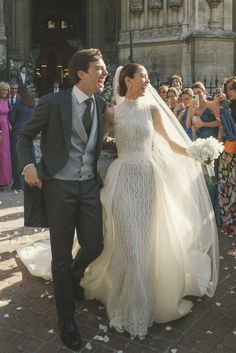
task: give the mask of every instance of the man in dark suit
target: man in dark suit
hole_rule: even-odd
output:
[[[8,99],[9,103],[9,108],[11,109],[16,102],[17,102],[18,98],[18,84],[15,82],[10,82],[10,94]]]
[[[19,134],[18,143],[20,169],[24,172],[25,182],[33,188],[42,188],[50,232],[52,259],[52,271],[56,306],[59,318],[59,327],[61,339],[66,346],[75,350],[81,346],[81,339],[74,318],[74,298],[78,300],[83,299],[83,291],[79,284],[87,266],[100,255],[103,248],[102,219],[97,168],[97,162],[101,149],[103,137],[103,118],[106,105],[104,100],[97,93],[103,92],[107,70],[100,51],[96,49],[84,49],[77,52],[72,56],[69,66],[69,76],[74,88],[41,97],[31,119]],[[41,131],[41,147],[42,157],[39,163],[35,166],[32,157],[32,140]],[[75,229],[80,247],[74,261],[71,254]]]
[[[20,68],[20,70],[18,74],[17,75],[17,79],[16,79],[19,86],[19,87],[23,86],[27,88],[30,88],[31,86],[30,78],[27,72],[26,66],[25,65],[21,65]]]

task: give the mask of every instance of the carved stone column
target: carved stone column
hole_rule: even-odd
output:
[[[134,27],[135,29],[139,29],[139,25],[141,13],[144,11],[144,0],[130,0],[130,11],[134,16]]]
[[[163,7],[163,0],[148,0],[148,9],[152,11],[153,15],[153,26],[157,26],[158,24],[158,16],[160,12],[160,11]]]
[[[183,0],[168,0],[168,7],[170,7],[172,11],[173,19],[173,24],[177,24],[178,22],[178,13],[179,9],[182,5]]]
[[[207,0],[211,10],[211,17],[209,23],[209,28],[215,30],[213,29],[219,28],[220,23],[218,18],[217,17],[217,9],[218,5],[223,1],[221,0]]]
[[[0,0],[0,56],[6,56],[6,39],[7,41],[5,34],[5,28],[3,20],[3,0]]]

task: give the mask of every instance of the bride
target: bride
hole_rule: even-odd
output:
[[[104,249],[102,254],[90,265],[81,281],[87,299],[97,299],[106,305],[110,326],[119,332],[128,331],[132,338],[144,338],[153,322],[161,323],[175,320],[189,313],[193,304],[184,297],[189,295],[200,296],[207,295],[213,297],[218,279],[218,241],[213,209],[201,170],[201,165],[187,157],[187,146],[191,143],[178,121],[162,101],[150,84],[146,70],[142,65],[131,63],[117,71],[115,82],[118,81],[120,95],[116,97],[120,102],[117,106],[107,109],[108,125],[113,126],[119,157],[110,165],[101,194],[104,223]],[[29,261],[20,253],[22,259],[29,268]],[[34,257],[33,262],[40,258],[40,249]],[[36,270],[41,267],[39,262],[34,266]],[[49,257],[47,272],[50,268],[50,255]]]

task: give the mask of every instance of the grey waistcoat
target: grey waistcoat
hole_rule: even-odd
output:
[[[69,180],[86,180],[91,179],[94,175],[93,169],[95,152],[95,148],[97,140],[98,126],[98,120],[95,101],[94,99],[93,118],[92,126],[89,138],[88,138],[86,133],[80,116],[78,110],[78,104],[76,99],[72,94],[72,124],[71,145],[69,153],[69,157],[66,163],[62,169],[52,177],[56,179]]]

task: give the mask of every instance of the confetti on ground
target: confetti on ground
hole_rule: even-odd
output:
[[[92,350],[92,347],[90,342],[88,342],[85,346],[86,349],[91,350]]]
[[[4,314],[3,317],[5,318],[9,318],[10,315],[8,314]]]
[[[175,353],[179,350],[178,349],[174,349],[176,348],[172,349],[171,348],[171,353]]]
[[[39,231],[36,229],[34,229],[34,232],[37,233]]]
[[[199,302],[202,302],[202,299],[201,298],[197,298],[198,303]]]
[[[22,307],[16,307],[16,310],[20,311],[21,309],[22,311]]]
[[[99,324],[99,329],[103,331],[105,334],[108,330],[108,327],[105,325]]]
[[[85,308],[81,310],[84,312],[88,312],[88,310],[89,309]]]
[[[55,330],[51,329],[47,331],[49,332],[47,333],[53,334],[55,332],[53,331]]]
[[[231,294],[235,294],[235,291],[231,290],[230,293]]]
[[[236,335],[236,330],[235,330],[231,332],[234,334],[232,335]]]
[[[93,340],[100,341],[104,341],[104,338],[101,336],[97,335],[93,337]]]
[[[228,267],[224,267],[225,270],[228,270],[230,268]]]
[[[47,295],[46,294],[46,293],[43,294],[39,296],[42,298],[43,298]]]
[[[167,331],[171,331],[172,329],[172,327],[170,326],[166,326],[165,329]]]
[[[216,306],[221,306],[221,303],[220,302],[216,302]]]
[[[213,334],[213,332],[209,330],[209,331],[206,332],[206,334]]]
[[[54,298],[53,297],[53,295],[48,295],[48,299]]]

